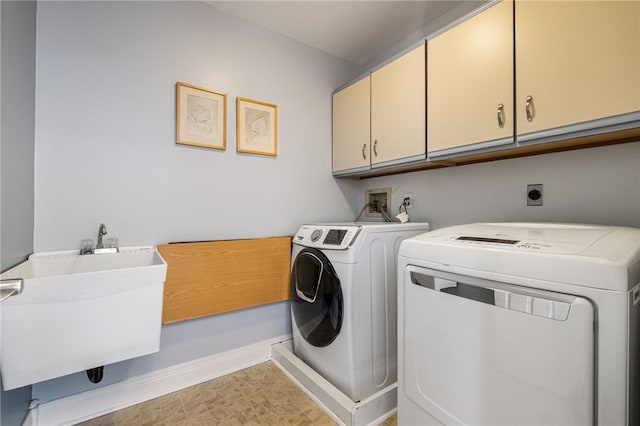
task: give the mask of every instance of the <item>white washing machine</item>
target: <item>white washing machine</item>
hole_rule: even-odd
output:
[[[344,223],[331,224],[303,225],[293,238],[292,263],[292,299],[291,304],[294,354],[321,375],[352,400],[357,402],[396,382],[397,309],[396,304],[397,287],[396,283],[397,255],[402,240],[428,231],[428,223]]]
[[[582,225],[505,223],[463,225],[440,229],[403,241],[399,254],[399,302],[398,425],[636,425],[640,423],[640,289],[640,230],[632,228]]]

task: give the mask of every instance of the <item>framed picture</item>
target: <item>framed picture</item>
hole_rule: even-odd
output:
[[[177,143],[181,144],[225,150],[226,148],[226,120],[227,94],[178,81],[177,86]]]
[[[277,156],[277,105],[245,98],[237,97],[237,151],[247,153]]]

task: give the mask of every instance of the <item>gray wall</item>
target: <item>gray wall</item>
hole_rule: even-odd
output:
[[[35,250],[77,249],[82,238],[95,238],[100,222],[106,223],[110,236],[119,237],[121,245],[163,244],[172,241],[245,238],[292,235],[303,222],[354,219],[359,182],[334,180],[331,176],[331,94],[333,89],[354,76],[355,66],[223,14],[202,2],[44,2],[38,4]],[[164,326],[160,353],[107,367],[102,385],[161,368],[217,353],[291,332],[288,302]],[[226,152],[175,144],[175,84],[178,80],[228,93],[227,144]],[[278,154],[276,158],[236,153],[235,102],[237,95],[278,104]],[[81,373],[33,385],[33,396],[43,402],[95,387]]]
[[[36,48],[36,1],[2,2],[1,43],[2,66],[1,75],[1,149],[1,208],[0,249],[1,263],[0,270],[5,270],[21,261],[33,251],[34,195],[34,134],[35,112],[35,70]]]
[[[38,40],[36,148],[36,186],[35,251],[76,248],[82,238],[95,238],[100,222],[106,223],[110,236],[119,237],[121,245],[157,244],[175,241],[291,235],[303,220],[341,220],[351,215],[349,182],[335,181],[331,176],[331,91],[355,73],[352,65],[230,17],[201,2],[46,2],[38,7]],[[178,80],[228,93],[227,150],[221,151],[175,144],[175,84]],[[235,102],[237,95],[278,104],[279,138],[277,158],[235,153]]]
[[[35,89],[36,27],[36,3],[31,1],[17,2],[1,1],[0,6],[1,57],[0,84],[1,99],[0,110],[0,242],[0,272],[5,270],[21,261],[33,251],[34,189],[34,145]],[[0,425],[19,425],[26,413],[31,396],[31,386],[0,393]]]
[[[408,211],[413,221],[428,221],[434,229],[450,225],[486,221],[541,221],[604,224],[640,227],[640,142],[505,160],[361,180],[360,204],[364,206],[364,191],[369,188],[392,187],[392,204],[396,213],[405,193],[413,193],[414,208]],[[543,206],[526,206],[526,184],[544,184]]]

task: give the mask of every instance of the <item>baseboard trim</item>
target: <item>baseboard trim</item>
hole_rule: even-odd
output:
[[[290,339],[291,335],[284,335],[236,349],[141,375],[109,385],[41,404],[33,409],[38,411],[31,415],[31,422],[37,426],[57,425],[62,426],[72,425],[155,398],[267,361],[271,358],[271,348],[273,344]]]

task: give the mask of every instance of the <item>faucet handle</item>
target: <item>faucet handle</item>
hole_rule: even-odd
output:
[[[119,239],[117,238],[112,238],[114,237],[110,238],[107,238],[105,241],[105,245],[104,243],[105,248],[117,248],[119,243]]]
[[[94,247],[94,241],[91,239],[82,239],[81,242],[80,254],[82,255],[85,254],[89,254],[93,253]]]

